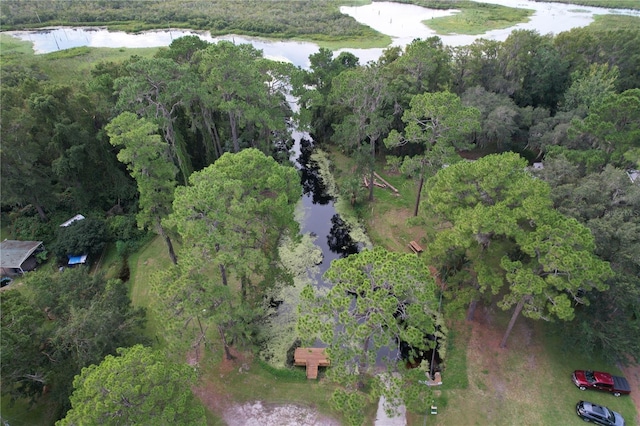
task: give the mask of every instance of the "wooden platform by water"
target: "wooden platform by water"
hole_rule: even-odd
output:
[[[318,367],[326,367],[330,365],[330,362],[325,352],[325,348],[296,348],[294,355],[294,365],[299,366],[306,366],[306,374],[308,379],[316,379],[318,374]]]

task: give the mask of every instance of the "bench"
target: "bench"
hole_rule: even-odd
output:
[[[408,245],[409,248],[416,254],[423,252],[423,248],[415,241],[410,241],[410,242]]]

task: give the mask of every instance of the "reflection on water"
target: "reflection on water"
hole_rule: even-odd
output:
[[[248,43],[261,50],[266,58],[288,62],[305,69],[309,68],[309,55],[318,52],[318,46],[314,43],[294,41],[279,41],[235,35],[212,37],[207,33],[188,30],[170,30],[150,31],[133,34],[118,31],[111,32],[103,28],[85,28],[63,27],[32,31],[13,31],[6,34],[32,42],[36,53],[46,53],[81,46],[121,48],[135,48],[168,46],[174,39],[187,35],[195,35],[208,42],[226,40],[238,43]],[[558,33],[585,26],[592,22],[595,15],[611,13],[640,16],[640,11],[625,9],[609,9],[557,3],[540,3],[528,0],[481,0],[486,3],[502,4],[506,6],[530,9],[536,11],[529,21],[503,30],[496,30],[478,35],[448,35],[440,36],[444,44],[454,46],[471,44],[476,38],[481,38],[504,41],[514,29],[537,30],[540,34]],[[374,2],[367,5],[354,7],[344,6],[340,8],[341,12],[351,16],[359,22],[392,37],[392,46],[405,46],[416,38],[424,39],[435,35],[434,31],[425,26],[422,22],[438,17],[450,15],[458,11],[452,10],[434,10],[413,5],[388,2]],[[352,53],[359,58],[362,64],[378,59],[383,52],[383,48],[361,49],[346,48],[337,51],[336,55],[343,51]]]
[[[313,204],[325,205],[334,200],[332,196],[328,194],[319,170],[318,165],[311,157],[314,149],[313,143],[309,139],[303,138],[300,142],[300,155],[297,160],[301,171],[301,182],[303,189],[303,195],[311,197]]]
[[[360,250],[360,246],[350,237],[351,227],[336,213],[331,219],[332,226],[329,234],[327,237],[327,242],[332,251],[338,254],[342,257],[346,257],[352,254],[357,254]]]
[[[594,16],[611,13],[640,16],[640,11],[627,9],[614,9],[580,6],[570,4],[552,3],[543,3],[527,0],[481,0],[481,2],[533,10],[535,12],[528,22],[519,24],[505,29],[491,31],[478,35],[439,35],[445,45],[456,46],[472,44],[476,38],[482,38],[500,41],[504,41],[514,29],[536,30],[541,34],[565,32],[577,27],[583,27],[589,25],[593,20]],[[411,5],[388,2],[373,2],[367,5],[351,7],[345,6],[340,8],[341,12],[350,16],[360,22],[394,38],[392,45],[399,46],[404,46],[416,38],[425,39],[434,36],[435,32],[422,23],[433,18],[450,15],[457,12],[452,10],[446,11],[433,10]]]

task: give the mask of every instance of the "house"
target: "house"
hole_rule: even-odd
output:
[[[627,174],[631,181],[635,183],[637,181],[639,184],[640,182],[640,170],[627,170]]]
[[[35,255],[44,250],[43,241],[29,241],[5,240],[0,243],[0,267],[2,275],[13,276],[21,274],[35,269],[38,263]]]

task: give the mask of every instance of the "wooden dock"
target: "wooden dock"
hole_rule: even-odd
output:
[[[306,366],[306,374],[308,379],[316,379],[318,374],[318,367],[326,367],[330,365],[330,362],[326,355],[324,348],[300,348],[295,348],[294,359],[294,365],[299,366]]]

